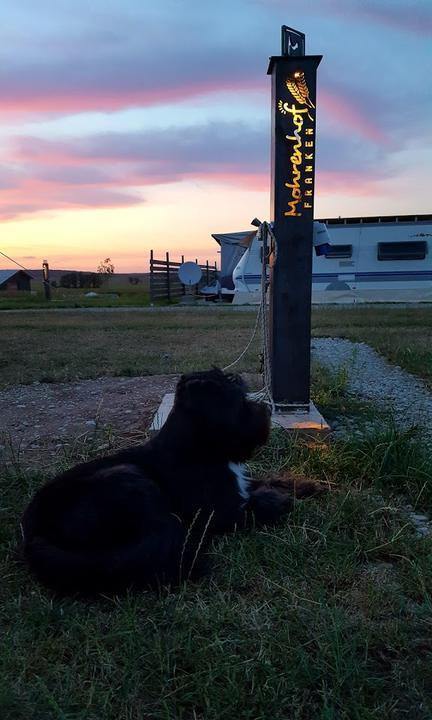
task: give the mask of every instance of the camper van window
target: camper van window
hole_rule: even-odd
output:
[[[381,261],[394,260],[421,260],[425,259],[428,249],[427,241],[408,241],[406,242],[382,242],[378,243],[377,259]]]
[[[343,259],[352,257],[352,245],[330,245],[327,249],[325,253],[325,257],[331,259]]]

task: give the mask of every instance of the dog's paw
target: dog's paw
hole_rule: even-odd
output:
[[[258,480],[253,480],[252,483],[255,489],[264,488],[271,489],[281,494],[286,495],[299,500],[320,495],[329,490],[323,484],[316,480],[292,473],[288,472],[283,472],[279,473],[274,473],[265,478]]]
[[[274,524],[285,514],[291,510],[293,505],[292,498],[285,494],[282,494],[272,489],[261,487],[251,493],[247,504],[247,508],[252,514],[256,524]]]

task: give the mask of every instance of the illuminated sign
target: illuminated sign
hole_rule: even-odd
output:
[[[315,128],[315,106],[311,100],[303,71],[297,71],[284,82],[291,96],[288,100],[279,99],[277,103],[278,111],[288,118],[291,126],[285,135],[285,139],[289,145],[289,159],[288,176],[285,185],[289,192],[286,206],[283,212],[284,216],[301,217],[307,211],[312,212],[313,206],[314,180]]]

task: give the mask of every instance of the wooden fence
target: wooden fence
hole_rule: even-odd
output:
[[[178,274],[178,270],[184,262],[184,255],[180,263],[171,261],[167,251],[165,260],[154,259],[153,250],[150,250],[150,298],[152,302],[164,300],[170,302],[178,299],[186,294],[186,289],[179,279]],[[202,277],[200,281],[194,288],[194,293],[199,294],[201,288],[216,282],[217,276],[217,269],[216,262],[211,266],[207,260],[205,264],[199,264],[195,259],[195,263],[199,266],[202,271]]]

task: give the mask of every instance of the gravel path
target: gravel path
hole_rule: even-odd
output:
[[[73,443],[77,437],[91,436],[100,428],[110,428],[122,439],[132,438],[137,434],[145,433],[165,393],[174,391],[178,376],[172,375],[155,375],[135,378],[109,377],[65,383],[36,383],[9,387],[0,393],[0,462],[4,453],[8,457],[8,448],[12,445],[14,452],[35,460],[47,462],[58,455],[65,443]]]
[[[397,366],[392,365],[366,344],[331,338],[316,338],[312,344],[312,355],[314,360],[334,373],[345,370],[347,380],[347,390],[371,401],[381,410],[388,414],[387,418],[378,412],[375,419],[361,423],[358,418],[341,417],[332,423],[335,434],[342,437],[347,433],[361,435],[377,427],[381,429],[388,427],[390,421],[400,428],[405,429],[418,425],[426,443],[432,439],[432,394],[422,381]],[[432,521],[429,515],[415,510],[411,504],[405,504],[400,509],[414,527],[419,538],[432,536]]]
[[[394,423],[401,428],[408,428],[420,424],[429,441],[432,435],[432,393],[422,381],[397,366],[392,365],[365,343],[354,343],[345,339],[323,338],[313,338],[312,355],[315,361],[333,371],[347,370],[347,390],[376,403],[380,409],[390,414]]]

